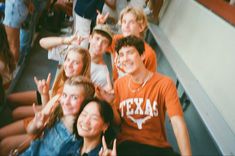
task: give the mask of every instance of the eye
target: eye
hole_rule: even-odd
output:
[[[123,53],[119,53],[119,57],[123,57],[124,56]]]
[[[82,117],[86,117],[87,113],[83,112],[79,115]]]
[[[91,119],[95,121],[98,121],[99,120],[97,116],[92,116]]]
[[[79,98],[77,96],[73,95],[72,98],[73,100],[77,100]]]
[[[76,60],[75,64],[78,65],[81,63],[77,61]]]
[[[62,95],[62,98],[66,98],[67,96],[66,92],[65,94],[64,92]]]

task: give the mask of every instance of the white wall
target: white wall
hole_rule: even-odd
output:
[[[234,27],[222,19],[200,4],[192,0],[172,0],[161,20],[160,27],[166,35],[174,48],[185,62],[213,102],[235,134],[235,114],[234,116],[235,109],[235,27]],[[210,113],[209,109],[207,113]]]

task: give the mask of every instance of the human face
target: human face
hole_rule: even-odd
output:
[[[84,89],[80,86],[73,86],[65,84],[62,95],[60,99],[61,107],[62,105],[63,115],[76,115],[80,109],[81,103],[83,102],[84,98]]]
[[[136,48],[132,46],[128,46],[126,47],[122,47],[119,51],[119,57],[120,63],[126,73],[133,74],[137,72],[138,72],[139,68],[143,62],[142,63],[142,58],[139,54]]]
[[[94,33],[90,38],[90,44],[89,51],[92,59],[93,58],[98,57],[102,57],[103,54],[106,50],[109,45],[109,41],[108,38],[105,37],[97,33]]]
[[[122,32],[124,36],[125,37],[130,35],[134,35],[138,37],[140,36],[140,34],[143,30],[143,26],[137,22],[136,17],[133,13],[129,12],[130,13],[126,13],[125,16],[124,14],[122,19],[121,22],[121,26]]]
[[[107,128],[108,127],[106,123],[105,124],[100,114],[99,108],[97,103],[95,102],[91,102],[87,104],[79,116],[77,122],[77,126],[78,134],[83,137],[86,138],[90,138],[88,139],[95,138],[100,138],[101,135]]]
[[[63,65],[66,77],[69,78],[71,77],[80,75],[82,71],[83,65],[82,56],[78,53],[73,51],[69,51],[67,56]]]

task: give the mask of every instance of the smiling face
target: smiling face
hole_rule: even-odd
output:
[[[77,86],[73,85],[73,86],[66,84],[65,83],[62,95],[60,99],[61,106],[62,106],[63,113],[65,116],[68,115],[76,115],[80,109],[81,103],[83,102],[84,98],[84,88],[81,86]]]
[[[129,12],[124,15],[123,16],[121,20],[121,26],[122,32],[124,37],[131,35],[135,35],[135,36],[139,37],[141,32],[144,30],[144,26],[142,26],[139,22],[138,24],[136,16],[133,13]]]
[[[97,33],[93,33],[89,40],[90,42],[89,53],[90,51],[91,58],[102,57],[102,56],[108,47],[110,42],[109,39],[104,36],[101,36],[103,35]]]
[[[74,51],[69,51],[67,56],[64,62],[63,66],[65,73],[66,77],[69,78],[71,77],[80,75],[83,68],[82,56],[78,53]]]
[[[126,46],[122,47],[119,51],[119,59],[122,66],[126,73],[132,74],[137,73],[140,68],[143,64],[142,59],[143,61],[143,54],[141,57],[140,55],[135,47],[131,46]]]
[[[108,125],[104,122],[102,117],[101,116],[98,104],[96,102],[92,101],[85,106],[85,107],[79,116],[78,120],[77,121],[77,126],[78,134],[83,137],[86,138],[95,138],[100,139],[101,134],[108,128]]]

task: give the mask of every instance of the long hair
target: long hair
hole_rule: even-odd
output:
[[[82,112],[85,107],[91,102],[95,102],[98,106],[99,110],[99,112],[103,121],[108,125],[108,129],[102,134],[104,135],[108,146],[111,146],[111,144],[115,137],[115,133],[113,124],[114,116],[113,111],[111,105],[107,102],[103,100],[101,100],[95,97],[92,98],[84,100],[80,108],[80,110],[78,114],[74,123],[73,130],[77,138],[81,138],[83,137],[79,136],[77,128],[77,121],[79,116]],[[102,138],[102,135],[101,136]]]
[[[76,76],[78,77],[73,77],[66,80],[64,84],[65,85],[80,87],[84,88],[83,89],[83,91],[84,99],[88,98],[92,98],[94,96],[95,92],[95,88],[92,82],[87,78],[83,76]],[[57,120],[61,119],[63,117],[63,113],[61,105],[59,104],[55,109],[50,115],[48,125],[49,128],[53,126]],[[57,102],[59,102],[58,100]]]
[[[9,71],[12,73],[14,70],[16,65],[15,62],[13,55],[11,52],[8,41],[7,36],[4,25],[1,22],[0,25],[0,60],[4,62],[5,66],[5,68],[9,68]]]
[[[70,46],[72,47],[68,48],[68,51],[66,55],[65,60],[67,59],[68,53],[73,52],[75,52],[82,56],[82,62],[83,66],[82,70],[80,74],[82,76],[86,76],[84,77],[90,78],[90,70],[91,58],[88,50],[77,46]],[[58,74],[55,79],[52,89],[52,97],[57,94],[58,90],[62,88],[64,84],[64,83],[67,79],[63,66],[61,66]]]

